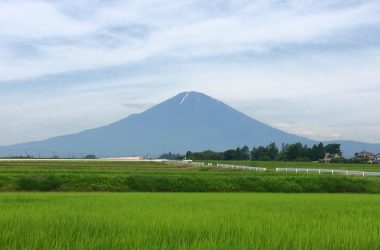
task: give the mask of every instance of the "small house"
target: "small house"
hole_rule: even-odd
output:
[[[377,155],[376,155],[373,153],[366,151],[360,151],[362,152],[355,153],[355,159],[358,160],[363,161],[367,161],[371,163],[375,162],[376,160]]]
[[[328,163],[332,162],[330,161],[334,159],[338,159],[342,158],[338,155],[340,154],[326,153],[325,154],[325,158],[324,156],[323,162]]]

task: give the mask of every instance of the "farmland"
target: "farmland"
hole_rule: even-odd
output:
[[[378,249],[380,245],[378,238],[380,227],[380,195],[330,194],[266,194],[248,193],[242,194],[230,193],[67,193],[0,193],[0,226],[2,230],[0,241],[3,249],[219,249]]]
[[[366,177],[308,173],[278,173],[273,170],[273,166],[284,166],[289,167],[293,164],[300,168],[300,163],[247,162],[236,162],[240,164],[245,165],[251,164],[255,165],[272,164],[267,172],[259,172],[239,170],[223,169],[215,167],[174,164],[167,164],[160,162],[148,162],[142,161],[136,162],[100,161],[95,160],[89,161],[72,160],[38,161],[25,160],[21,161],[10,161],[2,160],[0,164],[0,191],[102,191],[133,192],[140,191],[161,192],[286,192],[335,193],[339,192],[350,193],[380,193],[380,177]],[[342,166],[321,164],[320,166],[331,166],[335,168],[356,169],[369,166],[365,165],[346,165]],[[310,167],[312,163],[306,163],[306,167]],[[371,170],[375,170],[376,166],[371,166]]]
[[[380,196],[376,194],[353,194],[358,193],[380,193],[380,178],[310,173],[282,173],[274,171],[274,167],[301,167],[300,163],[286,163],[280,166],[270,162],[256,162],[251,165],[268,167],[269,171],[261,172],[182,164],[167,164],[160,162],[138,162],[59,160],[23,160],[11,161],[1,160],[0,165],[0,202],[0,243],[3,249],[166,249],[379,249],[380,219]],[[345,169],[355,169],[361,166],[344,165]],[[251,162],[223,162],[244,165]],[[306,163],[305,167],[310,168],[311,163]]]
[[[144,161],[120,161],[98,160],[79,160],[75,159],[71,160],[14,160],[0,159],[0,173],[22,172],[27,173],[39,172],[42,173],[63,173],[67,172],[86,173],[92,172],[99,173],[154,172],[159,172],[191,170],[199,170],[203,167],[198,167],[175,164],[167,164],[162,162]],[[264,167],[269,170],[273,170],[278,167],[299,168],[315,168],[338,169],[369,171],[380,171],[380,164],[353,164],[333,163],[329,164],[308,162],[291,162],[269,161],[203,161],[206,163],[213,163],[214,167],[218,163],[242,165],[245,166],[253,166]],[[214,168],[210,171],[220,171]]]

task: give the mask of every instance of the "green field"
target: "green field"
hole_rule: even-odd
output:
[[[269,170],[273,170],[276,168],[310,168],[319,169],[317,168],[326,169],[334,169],[366,171],[380,172],[380,164],[366,164],[344,163],[334,163],[328,164],[324,163],[304,162],[292,162],[270,161],[204,161],[209,162],[215,164],[219,163],[232,164],[247,166],[265,167]]]
[[[151,162],[68,161],[0,161],[0,201],[0,249],[171,249],[380,249],[380,209],[380,194],[352,194],[357,193],[380,193],[380,177],[367,177],[310,173],[278,172],[272,170],[276,167],[310,167],[309,163],[239,162],[223,162],[230,164],[264,166],[271,169],[265,172],[224,169],[215,167],[168,164]],[[331,164],[334,169],[358,169],[362,166],[374,168],[377,166],[360,165],[340,166]],[[34,191],[55,191],[51,192],[38,192]],[[343,194],[330,194],[326,193],[347,193]]]
[[[189,166],[182,166],[157,162],[139,161],[141,162],[117,161],[91,160],[17,160],[0,160],[0,173],[25,172],[40,172],[49,173],[53,172],[58,173],[72,173],[70,172],[83,173],[93,172],[100,173],[109,173],[145,171],[157,172],[158,171],[199,170],[199,167]],[[213,163],[214,167],[218,163],[242,165],[243,166],[249,166],[266,167],[269,171],[278,168],[313,168],[336,169],[367,171],[380,171],[380,164],[353,164],[333,163],[329,164],[308,162],[291,162],[269,161],[201,161],[207,163]]]
[[[337,174],[333,175],[326,173],[321,174],[313,173],[276,172],[272,168],[265,172],[259,172],[233,169],[224,169],[216,167],[168,164],[157,162],[126,162],[63,160],[39,161],[30,160],[17,161],[4,161],[0,162],[0,191],[73,191],[80,192],[89,191],[134,192],[138,191],[147,192],[290,192],[355,193],[380,193],[380,177],[343,176]],[[226,162],[244,165],[251,164],[255,166],[262,166],[261,162]],[[286,167],[302,167],[297,163],[287,163]],[[278,162],[265,162],[274,166],[283,166]],[[355,164],[350,169],[357,168]]]
[[[260,194],[248,193],[242,194],[210,193],[204,194],[192,193],[21,193],[0,193],[0,243],[2,249],[133,249],[349,249],[380,249],[380,195],[328,194]]]
[[[0,160],[0,173],[79,173],[77,174],[83,173],[116,174],[120,173],[143,172],[180,171],[186,168],[175,165],[171,165],[160,162],[138,161],[115,161],[93,160],[79,160],[73,159],[75,160]],[[185,169],[189,170],[192,168],[187,168]]]

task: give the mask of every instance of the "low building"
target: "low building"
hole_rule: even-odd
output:
[[[379,153],[377,154],[376,155],[376,163],[380,164],[380,153]]]
[[[140,156],[134,156],[130,157],[116,157],[106,158],[102,158],[102,160],[115,161],[143,161],[145,160],[144,157]]]
[[[324,156],[323,162],[328,163],[330,163],[332,160],[337,159],[339,160],[341,157],[340,158],[339,154],[325,153],[325,158]]]
[[[355,153],[355,160],[363,162],[371,163],[371,164],[376,162],[377,158],[376,159],[377,155],[376,154],[366,151],[360,151],[362,152]]]

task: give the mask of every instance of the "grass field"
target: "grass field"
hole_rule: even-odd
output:
[[[343,163],[335,163],[327,164],[323,163],[303,162],[291,162],[269,161],[204,161],[206,162],[210,162],[214,164],[219,163],[234,164],[238,165],[251,166],[264,167],[269,170],[273,170],[276,168],[308,168],[339,169],[348,170],[369,171],[380,172],[380,164],[365,164]]]
[[[339,175],[308,173],[278,173],[272,170],[264,172],[224,169],[215,167],[167,164],[158,162],[124,162],[67,160],[41,161],[28,160],[20,161],[4,161],[0,162],[0,191],[106,191],[131,192],[135,191],[164,192],[313,192],[380,193],[380,177],[347,176]],[[259,162],[231,162],[243,165],[263,165]],[[300,167],[299,163],[286,163],[288,167]],[[265,164],[283,164],[268,162]],[[353,168],[357,166],[349,166]]]
[[[102,174],[112,173],[116,174],[119,173],[138,172],[142,171],[146,172],[179,171],[184,169],[175,165],[169,165],[161,162],[141,161],[123,161],[83,160],[77,160],[72,160],[0,160],[0,173],[104,173]],[[189,170],[192,168],[185,168]]]
[[[273,167],[310,167],[309,163],[238,162],[226,162],[232,164],[264,166],[273,170],[264,172],[224,169],[214,167],[167,164],[156,162],[129,162],[75,161],[0,161],[0,191],[18,191],[0,193],[0,249],[182,249],[380,249],[380,195],[358,194],[351,193],[380,193],[380,178],[309,173],[276,173]],[[346,164],[339,169],[356,169],[360,166]],[[21,191],[65,191],[61,192],[26,192]],[[284,194],[304,192],[309,194]],[[325,193],[350,193],[346,194],[329,194]],[[340,168],[331,164],[331,168]]]
[[[380,195],[328,194],[261,194],[247,193],[243,194],[209,193],[204,194],[194,193],[13,193],[0,193],[0,244],[2,249],[168,249],[380,249]]]
[[[0,159],[0,173],[11,172],[58,172],[62,173],[66,172],[89,173],[87,172],[108,173],[146,171],[152,171],[154,172],[161,171],[199,170],[199,167],[187,166],[170,165],[160,162],[152,162],[144,161],[136,162],[124,161],[82,160],[13,160],[9,161]],[[215,165],[218,163],[233,164],[247,166],[251,166],[266,167],[269,171],[278,167],[299,168],[313,168],[336,169],[370,171],[380,171],[380,164],[352,164],[334,163],[330,164],[307,162],[291,162],[269,161],[203,161],[207,163],[209,162]]]

